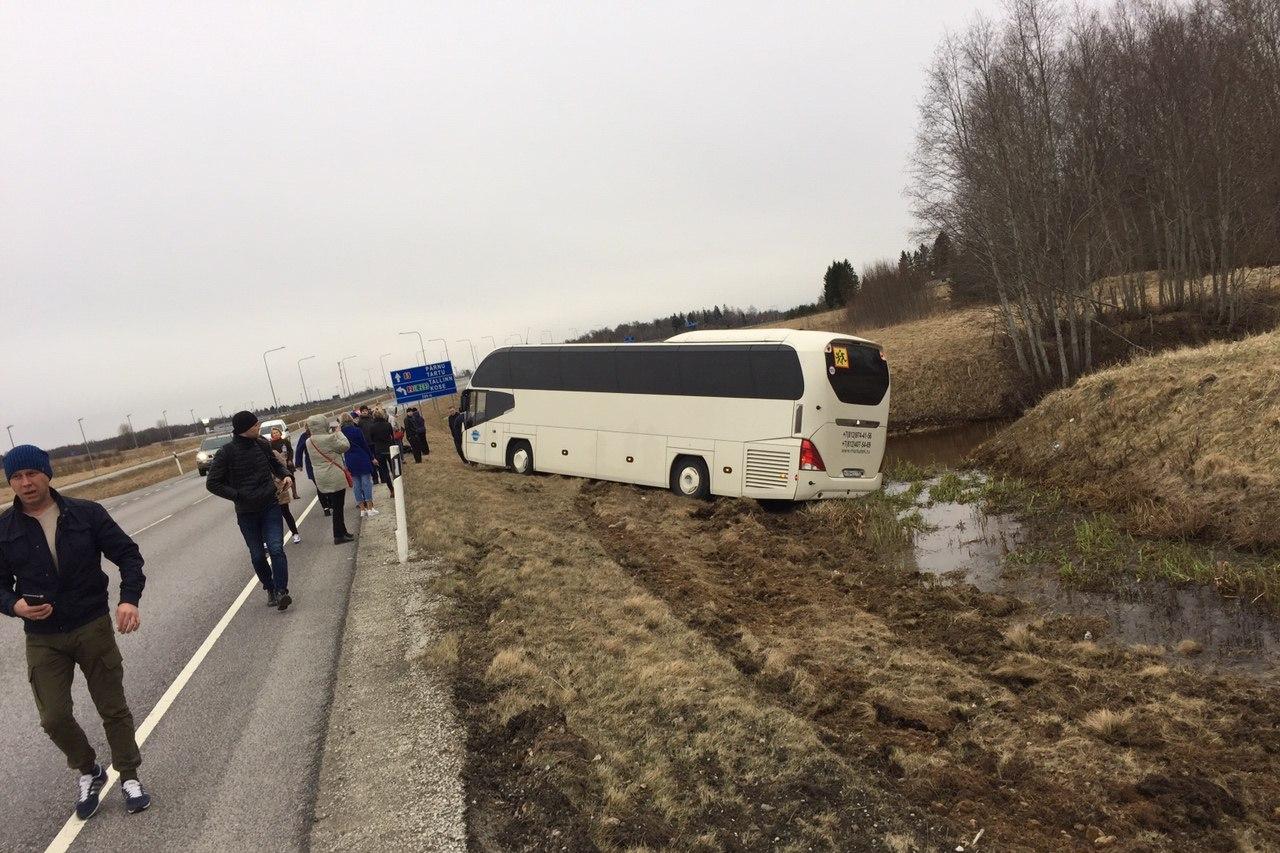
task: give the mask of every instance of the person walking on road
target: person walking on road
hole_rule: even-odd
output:
[[[315,484],[314,471],[310,456],[306,449],[307,443],[311,435],[310,430],[305,427],[299,438],[299,443],[294,454],[294,460],[295,470],[300,467],[304,469],[309,480]],[[317,498],[325,516],[330,516],[331,514],[326,495],[317,487]]]
[[[327,421],[322,415],[313,415],[307,422],[311,435],[308,441],[317,488],[326,496],[332,512],[332,524],[334,544],[338,545],[353,541],[354,537],[346,529],[344,507],[346,490],[352,483],[351,475],[344,465],[346,451],[350,449],[350,442],[343,432],[331,432]]]
[[[282,517],[292,535],[292,543],[297,544],[302,541],[295,519],[291,511],[290,503],[296,496],[296,484],[292,482],[292,470],[291,477],[283,480],[276,480],[277,497]],[[282,450],[272,450],[281,464],[288,468],[288,458]],[[273,449],[276,442],[272,441]],[[273,434],[278,431],[274,428]]]
[[[405,432],[415,459],[415,463],[420,463],[423,455],[429,455],[430,451],[426,435],[426,425],[423,416],[416,407],[410,407],[404,421]]]
[[[273,451],[281,454],[282,461],[288,470],[290,477],[290,484],[293,500],[300,497],[297,491],[296,476],[295,477],[296,467],[294,460],[294,452],[291,442],[283,436],[283,430],[275,425],[271,430],[270,445]]]
[[[456,406],[450,406],[447,419],[448,427],[454,442],[456,451],[464,464],[470,465],[463,451],[462,444],[462,434],[465,424],[465,416],[458,410]]]
[[[340,429],[347,438],[350,446],[344,456],[344,461],[353,481],[353,493],[362,518],[379,514],[373,506],[373,485],[372,476],[374,468],[373,452],[365,440],[363,434],[355,424],[351,414],[344,412],[340,418]]]
[[[291,479],[286,468],[272,451],[268,441],[260,436],[260,424],[253,412],[241,411],[232,417],[233,439],[217,451],[210,465],[206,485],[209,492],[234,503],[237,521],[249,551],[254,570],[267,593],[268,604],[284,612],[293,602],[288,590],[288,565],[283,542],[284,523],[277,495],[277,480]]]
[[[148,808],[152,801],[137,777],[142,759],[123,685],[123,658],[114,636],[108,601],[108,578],[100,566],[103,555],[119,568],[121,577],[119,603],[115,612],[115,630],[124,635],[140,628],[139,602],[146,582],[139,548],[99,503],[62,496],[49,485],[53,475],[49,454],[34,445],[14,447],[3,459],[5,478],[16,495],[12,507],[0,515],[0,612],[23,620],[29,678],[42,729],[65,755],[70,768],[78,772],[75,812],[84,821],[97,812],[108,776],[73,713],[72,686],[75,667],[79,666],[103,724],[115,768],[120,772],[126,811],[136,813]]]
[[[390,471],[390,448],[395,442],[393,427],[388,419],[386,411],[381,407],[375,407],[372,413],[372,425],[368,433],[381,479],[387,486],[392,497],[394,497],[394,488]]]

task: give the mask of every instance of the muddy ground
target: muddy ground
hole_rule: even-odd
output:
[[[881,502],[833,502],[772,512],[751,501],[690,502],[661,491],[597,482],[470,469],[437,453],[429,466],[409,466],[411,514],[417,545],[438,552],[449,568],[441,589],[457,603],[450,664],[468,731],[468,833],[475,849],[541,849],[1253,850],[1280,849],[1280,690],[1274,682],[1199,672],[1164,650],[1115,644],[1104,619],[1041,616],[1018,600],[919,574],[908,566],[894,513]]]

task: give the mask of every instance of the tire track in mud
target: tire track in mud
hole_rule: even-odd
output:
[[[1105,620],[1069,616],[1038,621],[1022,601],[922,578],[869,548],[867,514],[855,503],[768,513],[747,500],[692,504],[662,492],[593,481],[581,486],[576,509],[612,557],[688,626],[705,636],[769,699],[813,721],[827,747],[858,765],[908,807],[950,821],[962,832],[984,830],[986,842],[1002,849],[1227,849],[1280,846],[1280,694],[1275,685],[1171,667],[1148,651],[1082,641],[1087,630],[1101,639],[1109,628]]]

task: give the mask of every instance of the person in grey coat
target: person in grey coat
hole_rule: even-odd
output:
[[[351,445],[343,432],[332,432],[324,416],[314,415],[307,420],[310,437],[307,444],[317,490],[322,493],[331,510],[334,544],[342,544],[353,541],[354,537],[348,532],[345,523],[344,505],[349,476],[345,465],[344,455]]]

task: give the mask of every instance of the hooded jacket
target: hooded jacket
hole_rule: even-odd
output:
[[[310,459],[316,485],[319,492],[328,493],[338,492],[348,488],[344,471],[345,453],[351,447],[348,438],[341,432],[330,432],[328,423],[323,416],[316,415],[308,418],[307,425],[311,435],[307,442],[307,454]]]

